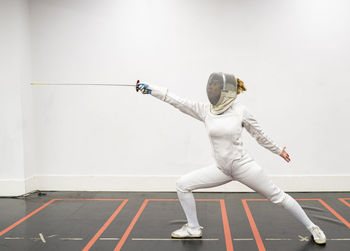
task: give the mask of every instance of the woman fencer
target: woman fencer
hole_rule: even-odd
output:
[[[235,101],[237,95],[246,90],[243,82],[232,74],[218,73],[211,73],[207,85],[207,93],[210,103],[206,104],[192,101],[178,97],[164,88],[139,82],[135,88],[145,94],[149,94],[172,105],[184,113],[204,122],[212,147],[215,164],[189,173],[181,177],[176,184],[178,197],[187,219],[187,223],[170,235],[174,238],[201,238],[203,229],[198,222],[194,197],[192,191],[198,189],[218,186],[234,180],[239,181],[265,197],[273,203],[280,205],[287,210],[311,232],[314,240],[317,244],[326,244],[326,237],[322,230],[310,220],[299,204],[291,197],[274,184],[259,165],[244,151],[241,135],[244,127],[256,140],[259,144],[283,158],[289,163],[290,159],[285,146],[283,149],[274,143],[263,131],[255,119],[245,106]]]

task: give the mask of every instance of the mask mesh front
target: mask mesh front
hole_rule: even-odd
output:
[[[237,92],[237,83],[235,78],[233,74],[228,74],[219,72],[217,73],[212,73],[209,77],[207,85],[207,92],[208,98],[211,104],[214,105],[218,105],[222,92]]]

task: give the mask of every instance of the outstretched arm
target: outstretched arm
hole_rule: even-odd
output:
[[[150,94],[155,97],[159,99],[172,105],[184,113],[189,115],[201,121],[204,121],[207,114],[209,107],[208,109],[207,105],[202,103],[189,100],[179,97],[176,95],[170,92],[165,88],[153,85],[141,84],[143,83],[137,85],[141,87],[139,89],[142,93],[146,94]]]
[[[276,154],[280,155],[282,157],[289,163],[290,159],[288,154],[285,150],[285,146],[283,149],[273,142],[273,140],[268,137],[264,132],[260,126],[257,121],[253,116],[247,109],[245,106],[243,109],[243,120],[242,124],[245,129],[256,139],[259,144]]]

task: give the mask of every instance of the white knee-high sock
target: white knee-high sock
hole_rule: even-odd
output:
[[[309,218],[296,200],[287,194],[285,199],[282,203],[282,206],[287,210],[300,222],[308,229],[316,225],[309,219]]]
[[[182,207],[184,211],[188,222],[188,226],[191,228],[195,228],[200,226],[199,225],[197,217],[195,200],[193,195],[192,192],[188,192],[184,193],[179,191],[177,191],[178,197],[180,201]]]

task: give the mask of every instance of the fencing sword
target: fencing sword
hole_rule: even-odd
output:
[[[31,83],[31,85],[38,85],[43,86],[41,85],[46,85],[53,86],[51,85],[60,86],[114,86],[131,87],[136,87],[136,91],[139,91],[139,88],[137,84],[141,83],[140,82],[139,79],[136,84],[115,83]]]
[[[137,85],[135,84],[129,84],[105,83],[31,83],[31,85],[55,85],[59,86],[68,85],[76,85],[83,86],[87,85],[92,86],[131,86],[135,87]]]

